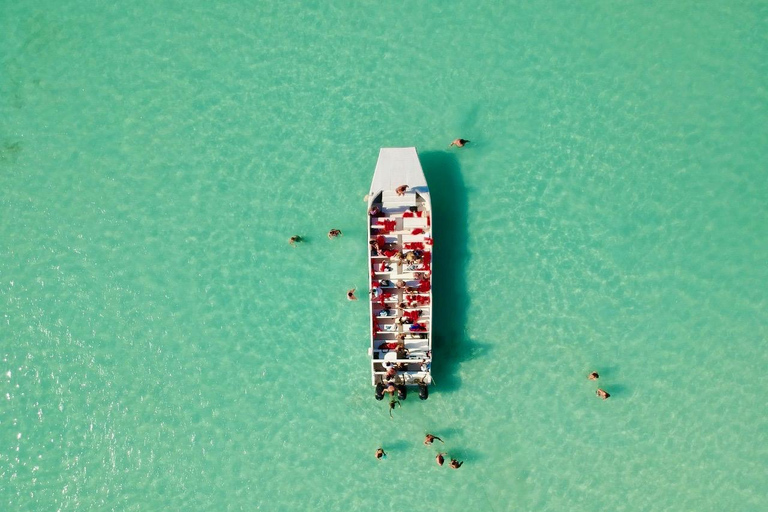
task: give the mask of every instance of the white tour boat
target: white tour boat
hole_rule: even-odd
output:
[[[369,295],[371,317],[369,354],[371,358],[372,383],[376,388],[376,399],[383,399],[385,389],[393,383],[401,400],[406,394],[406,385],[419,385],[419,397],[425,400],[428,396],[428,387],[431,383],[432,317],[432,228],[430,192],[415,147],[403,148],[381,148],[368,197],[369,273],[370,278]]]

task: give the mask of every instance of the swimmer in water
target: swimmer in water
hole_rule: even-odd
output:
[[[602,399],[605,400],[609,398],[610,396],[610,394],[604,390],[599,388],[598,388],[596,392],[596,395]]]
[[[423,443],[425,444],[423,445],[428,445],[432,444],[435,439],[439,440],[441,443],[445,443],[442,439],[438,437],[428,433],[425,438]]]
[[[436,462],[439,466],[443,466],[445,460],[443,456],[445,454],[441,453],[438,453],[435,458]]]
[[[354,288],[347,291],[347,299],[351,301],[357,300],[354,293],[355,293],[356,288]]]
[[[399,196],[403,196],[409,187],[408,185],[401,185],[395,189],[396,194]]]
[[[456,138],[450,145],[451,146],[455,146],[460,148],[470,141],[465,139],[460,138]]]
[[[378,448],[375,455],[378,460],[381,460],[386,458],[386,454],[382,448]]]
[[[401,402],[397,399],[395,398],[394,393],[389,404],[389,413],[391,418],[393,418],[392,413],[392,412],[395,408],[395,405],[400,405],[398,406],[402,407]]]
[[[303,241],[302,237],[298,235],[293,235],[295,236],[290,237],[289,242],[291,245],[295,247],[296,243],[301,242]]]
[[[331,239],[341,236],[342,236],[342,232],[338,229],[331,229],[328,233],[328,238]]]
[[[463,464],[463,461],[459,462],[458,460],[452,458],[449,465],[452,469],[456,469],[460,468]]]
[[[596,372],[591,372],[588,376],[588,380],[595,380],[599,379],[599,374]]]

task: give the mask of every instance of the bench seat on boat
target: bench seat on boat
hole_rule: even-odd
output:
[[[402,234],[402,243],[425,243],[425,238],[429,237],[430,233],[428,232],[416,235],[413,235],[408,232]]]
[[[402,225],[404,230],[411,230],[417,228],[421,228],[423,229],[427,227],[427,217],[406,217],[402,219]]]

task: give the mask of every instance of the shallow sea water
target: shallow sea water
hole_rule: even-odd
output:
[[[191,2],[132,5],[75,1],[4,4],[0,11],[0,261],[0,508],[7,510],[348,510],[607,511],[756,511],[768,509],[766,394],[768,131],[766,7],[762,2],[519,3],[515,2],[357,2],[354,8],[315,2]],[[426,403],[412,395],[389,417],[386,404],[373,399],[367,360],[367,304],[343,300],[346,289],[366,284],[365,202],[379,146],[418,146],[435,201],[435,387]],[[438,448],[466,461],[458,472],[434,465]],[[611,398],[601,402],[585,375],[594,369]],[[442,436],[447,444],[427,448],[420,443],[426,431]],[[447,146],[458,135],[473,142],[459,151]],[[286,243],[293,233],[307,237],[296,249]],[[381,463],[372,456],[379,445],[390,455]],[[324,234],[332,227],[345,233],[332,242]]]

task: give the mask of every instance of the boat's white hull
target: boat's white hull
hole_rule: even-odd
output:
[[[431,384],[432,334],[432,213],[430,193],[415,148],[381,148],[368,200],[369,275],[370,279],[369,295],[371,320],[369,353],[371,357],[372,384],[391,382],[402,385]],[[403,185],[409,186],[404,193],[398,194],[395,189]]]

